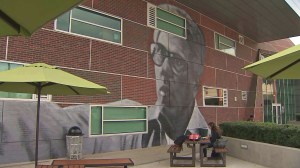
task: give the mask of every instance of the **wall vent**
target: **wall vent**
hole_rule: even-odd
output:
[[[239,43],[243,45],[244,45],[244,37],[240,35],[239,36]]]
[[[228,107],[228,90],[227,89],[223,89],[223,106]]]
[[[147,23],[148,27],[156,28],[156,6],[152,4],[148,3],[147,4]]]

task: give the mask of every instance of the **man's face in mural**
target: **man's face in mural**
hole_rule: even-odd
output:
[[[193,84],[199,79],[199,76],[194,76],[193,67],[192,63],[187,62],[187,60],[191,60],[194,51],[185,39],[178,37],[174,35],[170,35],[164,32],[157,31],[155,34],[158,37],[156,43],[152,44],[152,52],[153,60],[155,64],[155,71],[156,79],[161,79],[156,83],[157,89],[158,101],[161,105],[182,106],[186,106],[190,105],[191,101],[194,101],[194,92],[196,91]],[[200,68],[197,69],[200,70]]]
[[[198,86],[200,75],[203,71],[202,56],[203,51],[201,51],[200,42],[196,43],[190,39],[188,40],[159,30],[155,30],[154,35],[154,42],[151,46],[151,52],[155,66],[155,73],[157,81],[156,85],[157,95],[158,98],[156,103],[159,107],[159,119],[164,130],[170,138],[174,139],[180,135],[182,135],[186,129],[193,111],[195,103],[195,99],[199,85]],[[193,33],[198,33],[197,36],[199,36],[199,29],[198,32],[189,32],[189,37],[193,36]]]

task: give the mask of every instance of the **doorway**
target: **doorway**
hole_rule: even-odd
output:
[[[282,124],[282,111],[281,104],[276,103],[272,103],[272,122],[278,124]]]

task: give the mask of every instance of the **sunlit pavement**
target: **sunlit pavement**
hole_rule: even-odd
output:
[[[167,153],[168,146],[159,146],[161,147],[156,147],[140,149],[129,150],[113,152],[96,154],[90,155],[84,155],[83,158],[131,158],[134,162],[136,166],[129,166],[127,167],[144,168],[165,168],[170,167],[169,153]],[[265,166],[257,165],[257,164],[241,160],[227,155],[226,159],[227,159],[226,167],[231,168],[265,168]],[[24,162],[22,163],[8,164],[4,164],[0,165],[1,168],[34,168],[34,162]],[[183,151],[178,155],[190,155],[191,153],[190,149],[185,147]],[[52,159],[50,160],[43,160],[39,161],[39,164],[51,165]],[[197,155],[196,167],[200,167],[199,155]]]

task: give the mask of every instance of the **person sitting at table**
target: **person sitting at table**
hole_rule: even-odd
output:
[[[247,120],[248,121],[254,121],[254,116],[252,115],[251,114]]]
[[[220,129],[214,122],[209,122],[211,123],[208,123],[209,128],[211,131],[211,133],[209,137],[210,139],[210,143],[208,144],[208,148],[214,147],[213,146],[213,145],[216,141],[216,140],[221,138],[222,131]],[[211,155],[211,157],[219,157],[219,154],[215,152],[215,151],[213,148]],[[207,158],[207,148],[203,148],[204,159],[205,158]]]

